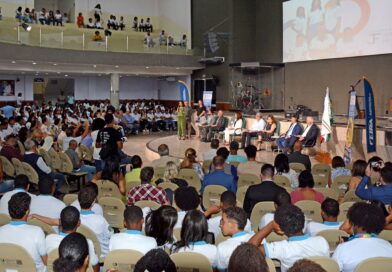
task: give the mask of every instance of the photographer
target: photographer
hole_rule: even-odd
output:
[[[384,167],[384,163],[381,158],[373,157],[369,161],[366,171],[365,177],[363,177],[355,192],[357,196],[362,199],[371,201],[376,200],[380,201],[387,205],[391,204],[392,200],[392,166],[388,165]],[[371,186],[371,177],[378,178],[375,186]]]

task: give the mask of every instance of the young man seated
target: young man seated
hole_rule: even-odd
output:
[[[278,259],[281,263],[281,271],[286,272],[296,261],[307,257],[320,256],[329,257],[329,246],[327,241],[322,237],[316,236],[315,238],[303,233],[305,218],[304,214],[299,207],[292,205],[283,205],[276,210],[274,217],[274,221],[271,222],[250,239],[250,243],[259,247],[262,254],[271,259]],[[263,239],[265,238],[274,231],[279,234],[284,234],[288,236],[288,240],[261,244]]]
[[[181,229],[183,221],[185,217],[187,212],[189,211],[198,209],[198,208],[200,204],[200,198],[195,188],[193,187],[185,186],[187,187],[180,187],[174,191],[174,200],[178,209],[178,217],[177,222],[174,228],[177,229]]]
[[[215,206],[216,205],[210,207],[205,213],[205,215],[208,215],[215,214],[221,211],[229,208],[236,207],[237,203],[236,199],[236,195],[232,192],[230,191],[226,191],[221,195],[220,200],[220,205],[219,207]],[[219,235],[223,235],[220,227],[220,223],[222,219],[222,216],[214,216],[216,217],[211,217],[208,221],[208,231],[214,234],[215,238],[216,239]],[[252,233],[253,231],[252,230],[251,223],[249,219],[247,219],[246,225],[244,229],[244,231],[248,233]]]
[[[289,193],[285,191],[275,196],[274,203],[275,209],[284,205],[290,205],[291,203],[291,198]],[[265,213],[261,218],[259,224],[259,230],[260,230],[266,226],[268,224],[274,220],[274,213]]]
[[[94,183],[89,183],[84,187],[90,187],[94,190],[90,190],[95,193],[92,195],[95,200],[93,205],[91,209],[95,214],[102,215],[103,217],[103,210],[99,203],[95,203],[97,202],[98,190],[98,186]],[[71,205],[78,209],[79,213],[81,210],[80,204],[78,199],[76,199]]]
[[[228,268],[229,261],[231,256],[233,252],[237,247],[243,243],[247,242],[253,235],[244,231],[247,221],[247,217],[246,212],[242,209],[238,207],[231,207],[223,210],[222,218],[220,223],[221,231],[224,236],[229,236],[232,237],[220,243],[217,248],[217,270],[224,271]]]
[[[392,258],[392,246],[388,241],[378,238],[377,235],[383,230],[385,223],[385,217],[382,210],[377,206],[373,204],[368,204],[364,202],[356,202],[349,210],[347,214],[348,219],[341,228],[350,234],[352,234],[348,241],[341,244],[337,247],[332,257],[338,264],[341,272],[354,272],[359,263],[369,258],[378,257],[385,257]]]
[[[155,239],[151,237],[148,237],[141,233],[144,222],[142,209],[137,206],[128,206],[124,212],[124,225],[127,230],[123,232],[115,234],[111,237],[109,245],[109,251],[121,249],[129,249],[138,251],[145,254],[151,250],[157,248],[157,243]]]
[[[66,237],[68,234],[76,232],[78,227],[80,224],[80,214],[78,210],[74,207],[68,206],[61,211],[60,220],[60,230],[59,234],[51,234],[46,237],[46,251],[48,256],[53,250],[57,250],[59,246],[64,237]],[[98,265],[99,260],[95,252],[93,243],[91,240],[87,239],[89,251],[89,263],[93,268],[95,272],[99,272],[99,263]]]
[[[337,220],[339,213],[339,203],[335,200],[330,198],[326,198],[323,202],[321,206],[321,211],[322,209],[321,215],[323,219],[323,223],[314,222],[312,221],[307,224],[306,229],[306,233],[310,234],[311,236],[315,236],[319,232],[325,230],[335,229],[339,229],[342,224],[342,223]]]
[[[21,246],[30,254],[35,263],[37,272],[45,272],[46,270],[47,255],[45,245],[45,235],[41,228],[27,224],[27,219],[29,215],[29,209],[31,201],[31,197],[25,192],[18,192],[12,196],[8,203],[9,214],[11,218],[10,222],[0,228],[0,243],[9,243]]]

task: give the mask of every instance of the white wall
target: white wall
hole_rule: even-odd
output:
[[[19,92],[22,93],[22,98],[25,100],[33,100],[33,76],[22,76],[4,75],[0,75],[0,80],[4,79],[5,80],[15,80],[15,94],[17,95]],[[0,96],[0,101],[16,101],[16,97],[14,96]],[[17,83],[16,79],[18,78],[20,79]]]
[[[183,34],[188,34],[188,39],[190,39],[191,27],[191,2],[187,0],[158,0],[158,5],[160,20],[161,20],[160,24],[161,28],[166,30],[170,35],[179,36]]]
[[[191,86],[191,77],[189,76],[185,76],[183,77],[178,77],[177,76],[176,81],[171,81],[161,80],[158,81],[159,96],[158,99],[161,100],[179,100],[180,98],[180,94],[179,90],[178,83],[177,81],[180,80],[184,81],[190,88]]]
[[[22,6],[23,10],[27,7],[31,9],[30,10],[34,7],[34,0],[1,0],[0,3],[1,9],[2,7],[2,15],[6,17],[14,17],[15,15],[15,10],[20,6]]]

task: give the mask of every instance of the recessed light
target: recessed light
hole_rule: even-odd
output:
[[[66,74],[63,76],[68,77],[68,75]]]
[[[148,69],[151,67],[147,66],[144,68]]]
[[[97,66],[98,65],[93,65],[93,68],[96,68]]]
[[[17,61],[12,61],[12,64],[15,64],[16,62]]]
[[[116,64],[115,68],[119,68],[118,64],[117,66]]]
[[[38,64],[36,62],[32,62],[33,66],[34,65]]]
[[[178,70],[181,68],[177,67],[175,68]]]
[[[61,74],[61,72],[57,72],[57,74]]]
[[[55,63],[53,63],[53,66],[57,66],[57,64]]]

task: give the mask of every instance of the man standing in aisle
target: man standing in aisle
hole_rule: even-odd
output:
[[[191,106],[190,106],[188,101],[184,101],[185,113],[186,122],[187,132],[187,138],[190,139],[191,139],[192,127],[192,117],[193,111]]]

